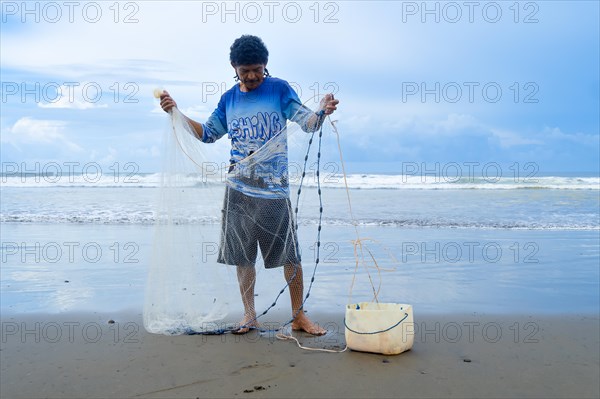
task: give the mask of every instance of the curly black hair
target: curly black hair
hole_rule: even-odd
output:
[[[230,60],[234,66],[258,64],[267,64],[268,60],[268,51],[264,43],[259,37],[251,35],[244,35],[235,40],[230,49]]]

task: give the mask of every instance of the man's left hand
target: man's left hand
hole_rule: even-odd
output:
[[[339,100],[335,99],[333,94],[330,93],[325,95],[323,99],[321,100],[320,109],[325,111],[326,116],[327,115],[331,115],[337,108],[337,104],[339,103]]]

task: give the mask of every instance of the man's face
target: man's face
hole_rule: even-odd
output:
[[[253,90],[257,88],[264,80],[265,64],[254,64],[250,65],[243,65],[233,66],[241,82],[247,90]]]

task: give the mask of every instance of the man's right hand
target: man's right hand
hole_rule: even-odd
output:
[[[166,90],[164,90],[160,97],[160,104],[162,109],[166,112],[170,112],[172,108],[177,107],[177,105],[170,95]]]

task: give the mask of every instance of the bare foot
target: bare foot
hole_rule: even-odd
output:
[[[298,331],[304,331],[310,334],[315,335],[323,335],[328,331],[320,327],[315,323],[309,320],[307,316],[302,312],[297,315],[295,319],[292,323],[292,329]]]
[[[232,331],[233,334],[246,334],[252,329],[258,328],[259,326],[258,322],[256,320],[256,316],[245,316],[239,324],[237,324],[241,327],[237,329]]]

